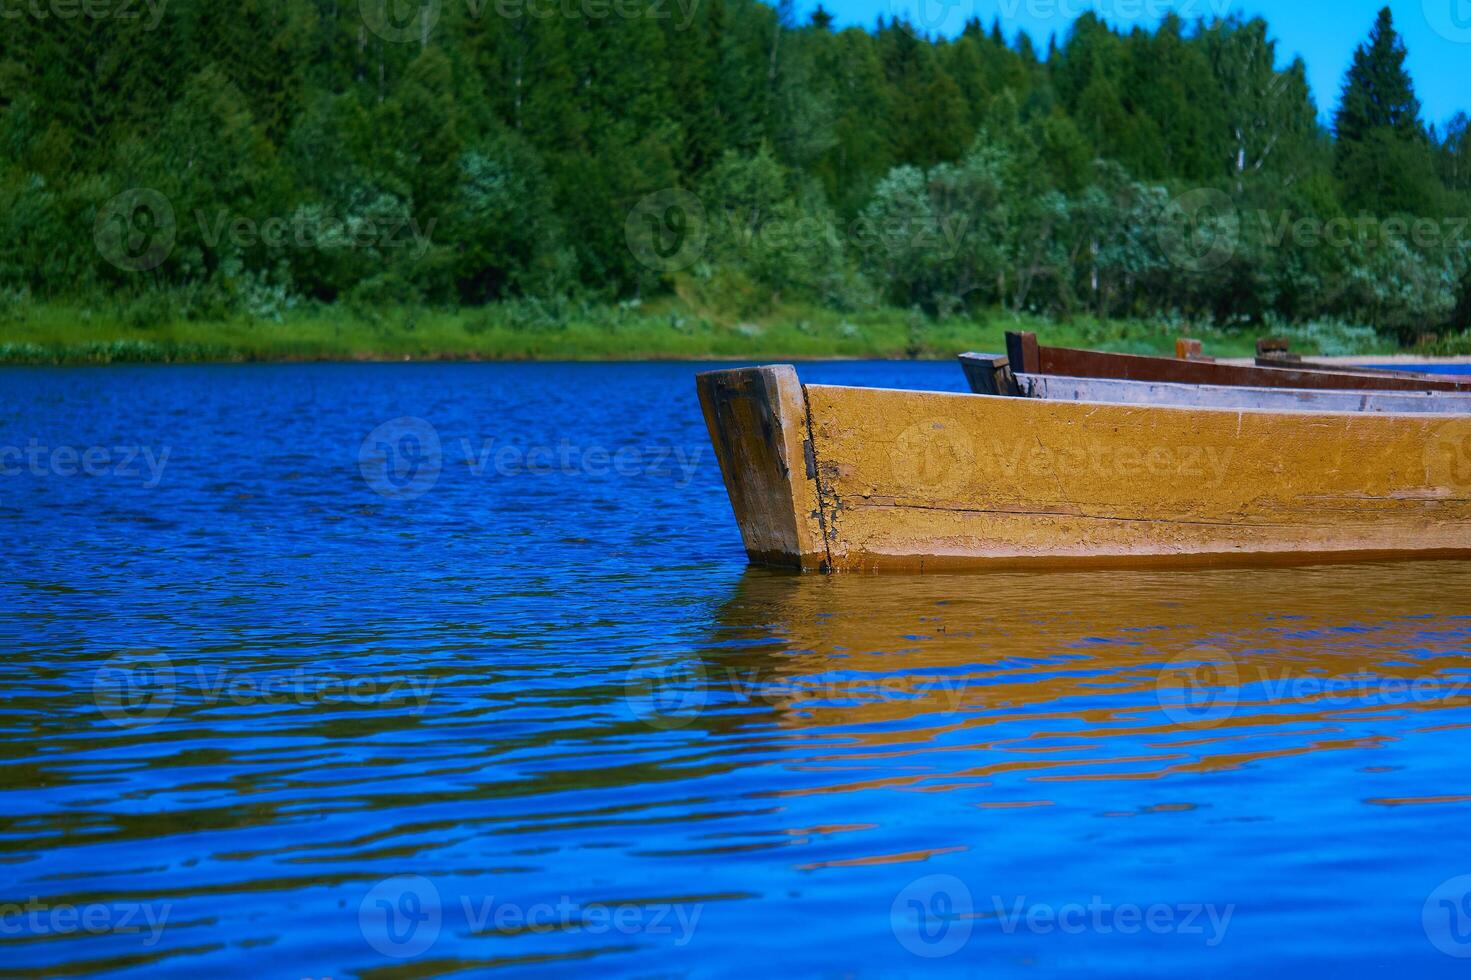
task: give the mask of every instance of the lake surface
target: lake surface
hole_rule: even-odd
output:
[[[1298,568],[822,578],[749,570],[693,393],[694,365],[359,365],[0,370],[0,610],[0,682],[0,973],[397,978],[499,970],[519,975],[906,974],[933,971],[997,976],[1364,973],[1464,976],[1471,947],[1471,563],[1442,562]],[[806,380],[962,390],[953,364],[803,364]]]

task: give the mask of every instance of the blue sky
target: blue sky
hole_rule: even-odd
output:
[[[1174,10],[1188,21],[1235,13],[1246,17],[1264,16],[1285,62],[1298,55],[1304,59],[1320,114],[1327,121],[1336,107],[1341,83],[1355,47],[1364,41],[1384,0],[1288,0],[1271,4],[1246,0],[823,0],[839,26],[857,25],[871,28],[880,15],[887,17],[907,12],[916,24],[944,34],[955,34],[969,17],[979,17],[987,26],[999,14],[1009,37],[1024,27],[1043,50],[1049,34],[1056,33],[1061,41],[1073,20],[1090,9],[1115,26],[1154,25],[1166,10]],[[1409,50],[1408,64],[1428,121],[1442,124],[1460,109],[1471,113],[1471,0],[1393,0],[1388,4]],[[816,0],[806,0],[799,5],[808,12],[816,7]]]

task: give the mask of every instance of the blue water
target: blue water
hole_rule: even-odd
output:
[[[1420,373],[1460,375],[1466,375],[1471,374],[1471,363],[1445,363],[1441,364],[1367,364],[1366,367]]]
[[[693,365],[362,365],[0,370],[0,642],[0,863],[0,973],[285,977],[425,976],[498,970],[520,975],[920,974],[1167,976],[1202,973],[1464,975],[1471,946],[1470,775],[1471,563],[1443,562],[1257,570],[1023,573],[945,577],[804,577],[748,569],[693,393]],[[805,380],[961,390],[953,364],[802,364]]]

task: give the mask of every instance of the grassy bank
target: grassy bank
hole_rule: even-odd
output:
[[[1001,312],[964,317],[932,318],[897,308],[848,313],[787,304],[763,316],[740,319],[710,314],[672,298],[653,302],[598,306],[527,301],[463,310],[397,309],[369,313],[336,306],[290,309],[279,319],[232,318],[209,321],[147,317],[126,309],[111,311],[38,303],[0,313],[0,362],[29,364],[218,361],[466,359],[505,360],[944,358],[966,350],[1001,351],[1006,330],[1035,330],[1045,343],[1141,353],[1172,353],[1177,336],[1201,337],[1209,354],[1224,357],[1251,355],[1258,331],[1230,331],[1176,322],[1075,319],[1062,322]],[[1273,328],[1272,333],[1288,335],[1301,353],[1342,354],[1389,354],[1394,345],[1368,330],[1333,323]]]

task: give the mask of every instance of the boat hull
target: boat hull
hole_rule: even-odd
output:
[[[1171,562],[1216,563],[1471,555],[1471,417],[1358,413],[1277,412],[1064,402],[1023,398],[801,385],[791,367],[708,373],[699,378],[701,398],[749,555],[755,561],[824,571],[949,570],[1022,565],[1073,565]]]

